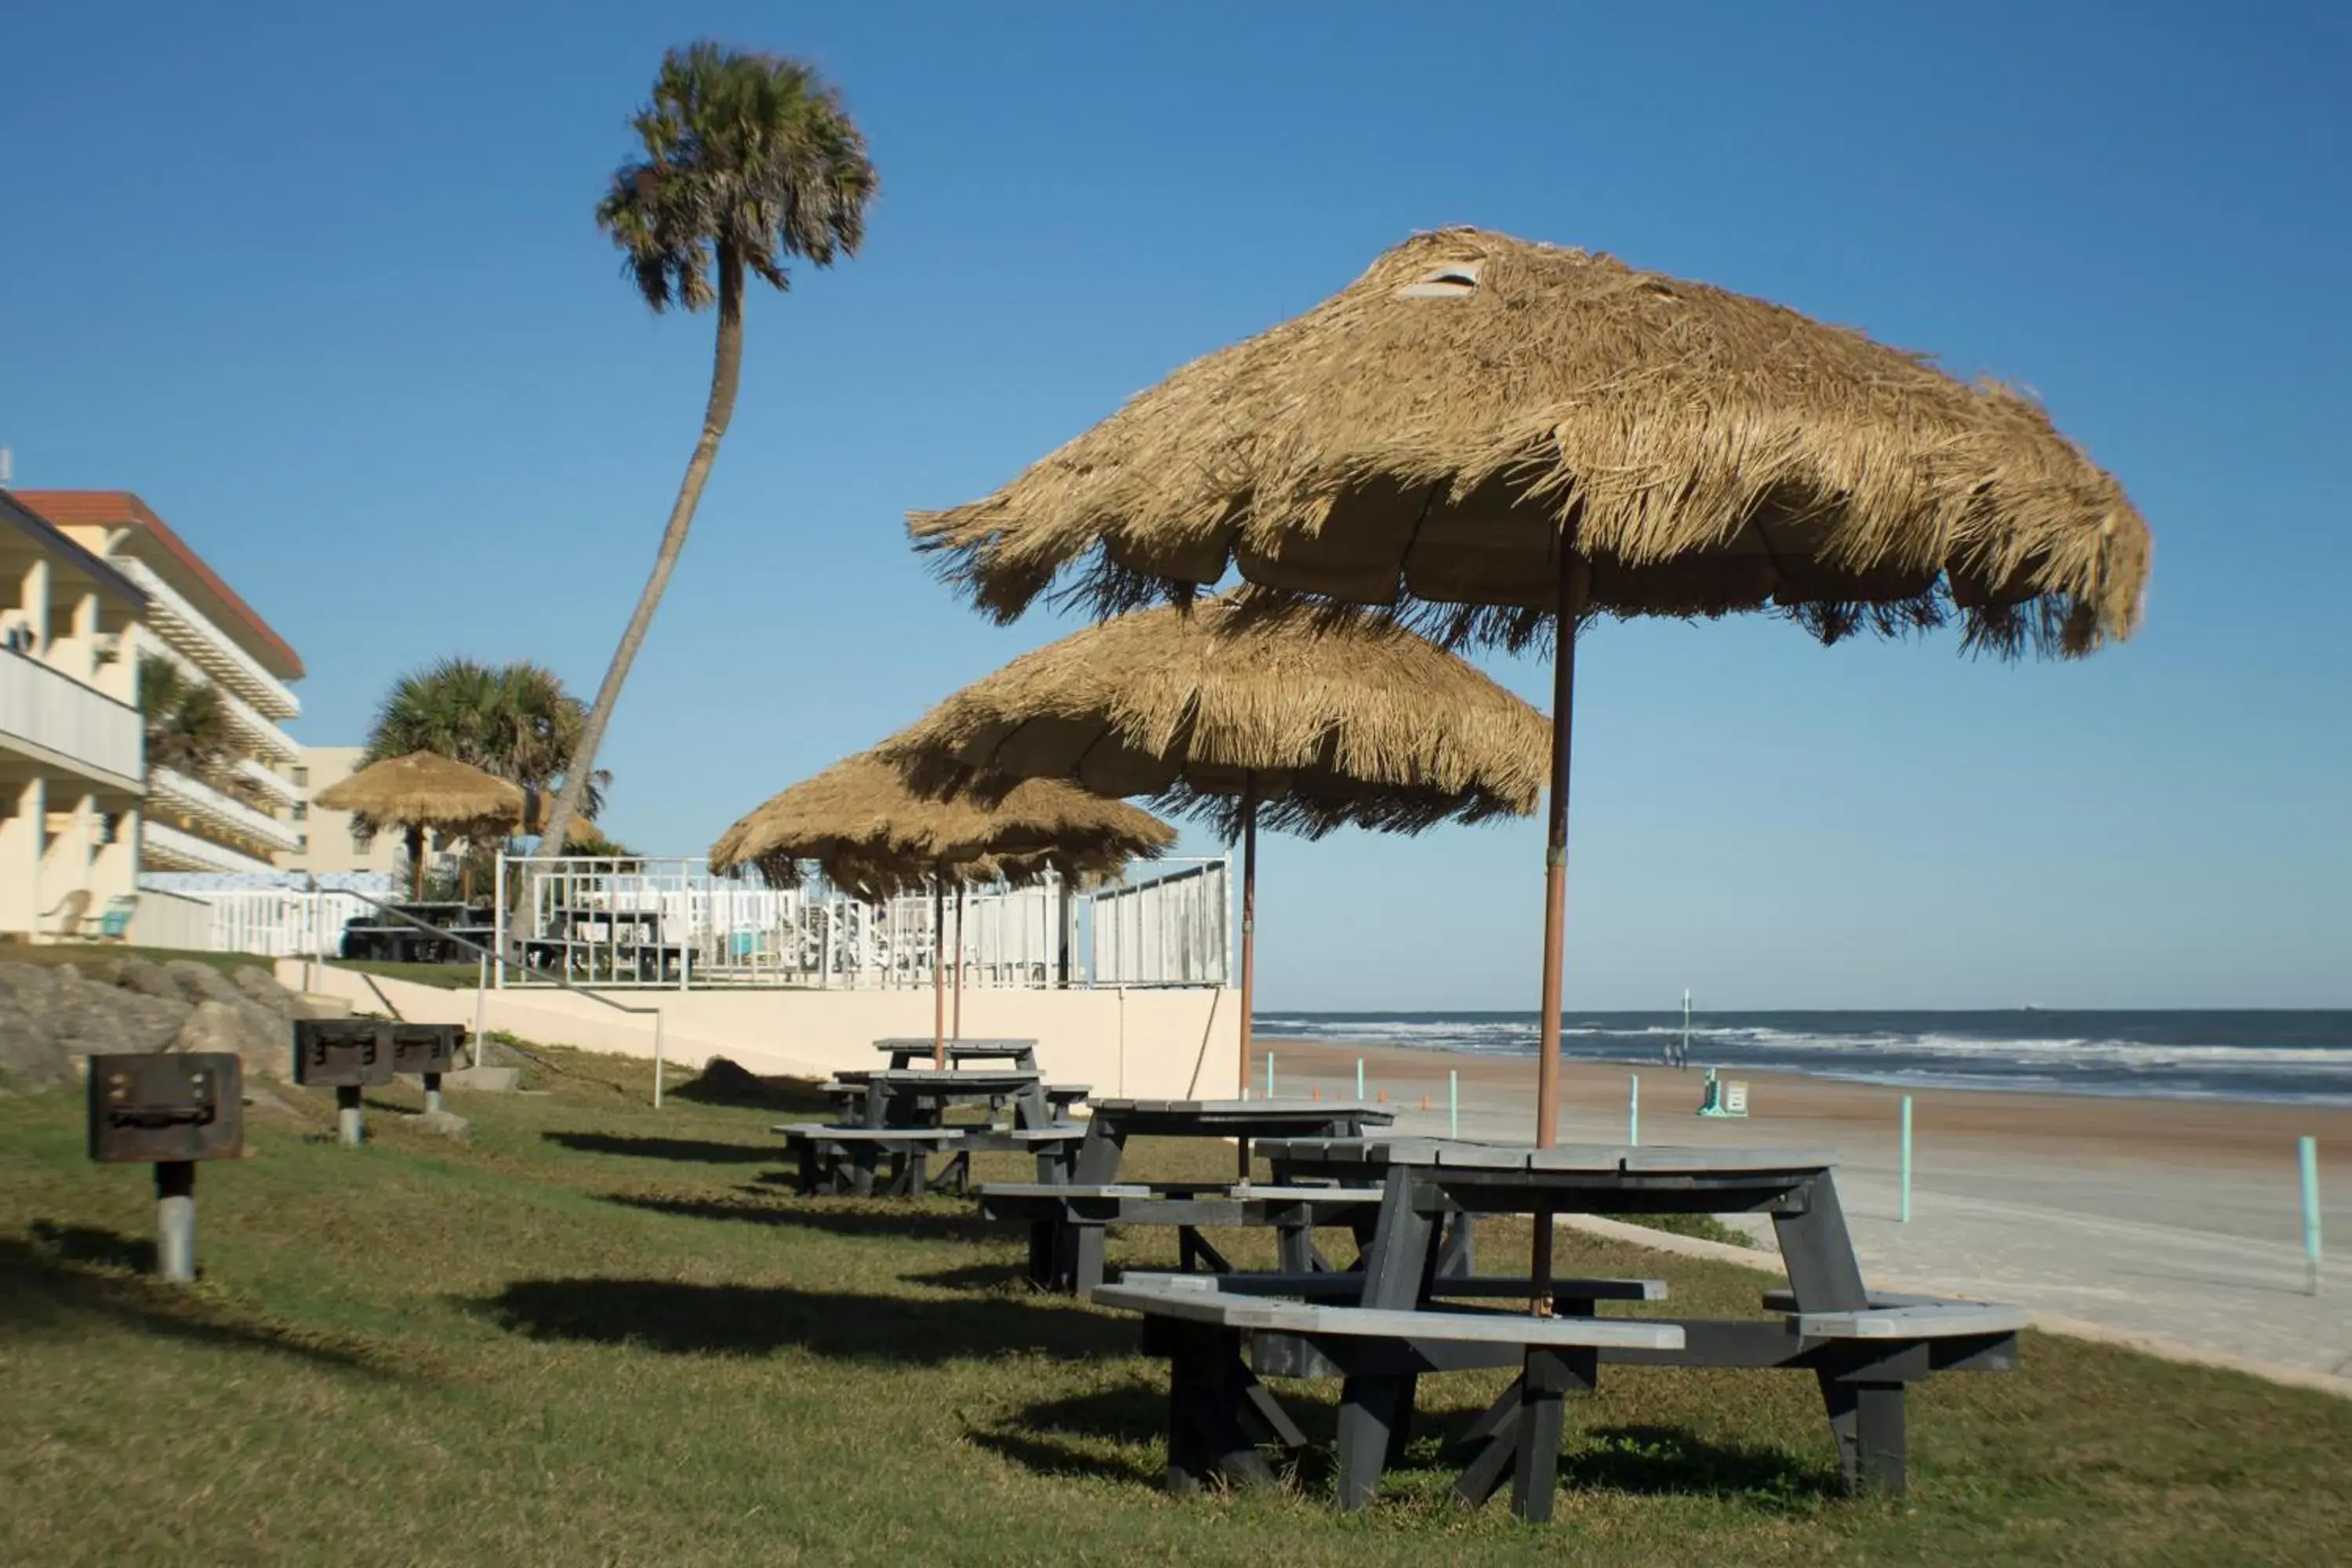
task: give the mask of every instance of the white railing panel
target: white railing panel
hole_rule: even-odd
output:
[[[13,736],[101,773],[135,783],[143,776],[143,727],[138,710],[116,700],[27,656],[12,649],[0,649],[0,735]]]

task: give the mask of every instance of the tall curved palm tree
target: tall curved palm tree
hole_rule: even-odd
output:
[[[229,714],[219,689],[209,682],[192,678],[168,659],[151,654],[141,657],[137,671],[137,698],[142,719],[146,761],[151,767],[163,767],[205,783],[215,783],[236,749]]]
[[[811,66],[782,56],[740,52],[702,42],[667,53],[648,104],[632,121],[642,153],[617,169],[595,216],[625,255],[625,269],[651,310],[718,308],[714,360],[705,417],[651,570],[590,710],[576,748],[580,767],[568,773],[546,822],[545,842],[562,846],[582,805],[588,774],[626,678],[674,570],[736,401],[741,366],[747,274],[785,291],[788,258],[828,268],[840,256],[856,254],[863,239],[866,210],[878,185],[863,138],[833,87]]]

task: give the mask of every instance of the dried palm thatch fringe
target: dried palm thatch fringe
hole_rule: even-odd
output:
[[[769,799],[733,825],[710,847],[712,869],[755,865],[773,886],[793,886],[802,862],[815,862],[835,884],[869,900],[921,888],[943,869],[964,879],[1034,880],[1048,869],[1080,881],[1113,874],[1131,858],[1154,858],[1174,841],[1175,830],[1140,809],[1054,781],[1032,781],[984,800],[974,795],[941,801],[914,792],[902,767],[866,752]]]
[[[1251,584],[1394,610],[1446,641],[1525,646],[1549,637],[1564,536],[1584,565],[1578,614],[1702,616],[1774,606],[1829,641],[1863,627],[1895,633],[1962,618],[1969,647],[2080,655],[2135,629],[2151,547],[2146,524],[2116,482],[2056,431],[2039,405],[2000,386],[1963,384],[1912,354],[1762,300],[1633,268],[1608,257],[1461,227],[1420,235],[1385,253],[1359,281],[1307,314],[1185,366],[983,500],[909,517],[910,532],[988,613],[1010,620],[1044,593],[1104,615],[1186,596],[1235,569]]]
[[[881,751],[907,764],[916,788],[988,796],[991,779],[1064,778],[1103,795],[1153,795],[1155,808],[1213,821],[1229,840],[1240,835],[1246,786],[1263,825],[1317,837],[1343,824],[1412,833],[1444,821],[1532,813],[1546,774],[1549,729],[1545,716],[1466,663],[1392,623],[1362,611],[1285,603],[1249,592],[1182,608],[1147,609],[1112,619],[1027,654],[952,696]]]
[[[453,828],[520,824],[525,809],[526,795],[520,787],[465,763],[422,751],[373,763],[319,794],[315,804],[329,809],[351,812],[376,824]]]

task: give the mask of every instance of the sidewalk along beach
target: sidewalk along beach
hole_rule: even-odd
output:
[[[1746,1120],[1696,1117],[1706,1056],[1696,1037],[1687,1070],[1645,1061],[1570,1060],[1562,1065],[1560,1140],[1622,1143],[1628,1137],[1629,1079],[1639,1078],[1642,1142],[1825,1148],[1838,1153],[1840,1191],[1865,1270],[1874,1283],[1983,1294],[2112,1331],[2333,1380],[2352,1393],[2352,1105],[1906,1087],[1771,1071],[1723,1070],[1749,1087]],[[1444,1136],[1449,1130],[1449,1075],[1458,1075],[1460,1136],[1517,1142],[1532,1139],[1536,1065],[1532,1056],[1260,1036],[1251,1093],[1263,1094],[1271,1053],[1277,1093],[1352,1098],[1360,1058],[1368,1098],[1386,1097],[1404,1131]],[[2316,1298],[2306,1294],[2296,1139],[2319,1140],[2323,1206],[2345,1267]],[[1913,1097],[1915,1142],[1911,1223],[1899,1223],[1899,1105],[1904,1093]],[[1727,1215],[1770,1247],[1769,1221]]]

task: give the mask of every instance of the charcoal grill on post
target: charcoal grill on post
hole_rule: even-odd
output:
[[[94,1163],[152,1164],[158,1202],[157,1272],[167,1280],[190,1283],[194,1279],[195,1161],[242,1157],[241,1060],[232,1053],[95,1054],[89,1058],[88,1151]]]
[[[394,1075],[392,1025],[375,1020],[339,1018],[298,1020],[293,1023],[294,1082],[307,1086],[331,1086],[336,1089],[340,1139],[346,1146],[360,1147],[365,1137],[361,1097],[362,1087],[389,1083]]]
[[[463,1029],[458,1026],[396,1023],[390,1026],[393,1071],[399,1076],[421,1076],[427,1112],[442,1110],[442,1074],[455,1069]]]

